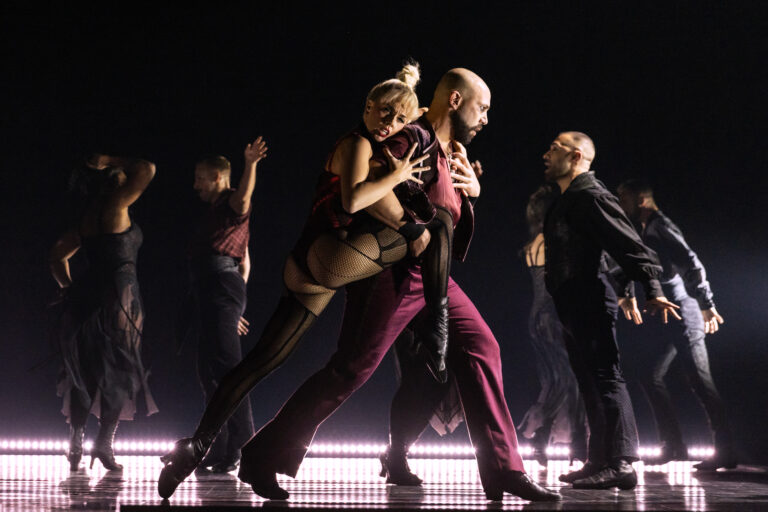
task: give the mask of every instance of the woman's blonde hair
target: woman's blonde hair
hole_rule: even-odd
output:
[[[418,83],[420,79],[420,69],[418,63],[411,62],[404,65],[402,69],[396,74],[396,78],[390,79],[375,85],[368,94],[367,100],[380,102],[402,108],[409,121],[416,119],[419,115],[419,109],[418,98],[415,92],[415,87]]]

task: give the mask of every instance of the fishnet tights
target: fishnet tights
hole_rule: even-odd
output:
[[[375,231],[359,232],[340,230],[322,234],[309,247],[306,263],[312,274],[308,276],[290,255],[284,267],[284,281],[286,290],[256,345],[235,368],[222,378],[205,411],[195,435],[209,445],[225,422],[252,388],[287,359],[303,335],[327,306],[338,287],[372,276],[405,257],[408,250],[407,241],[397,232],[386,226]]]

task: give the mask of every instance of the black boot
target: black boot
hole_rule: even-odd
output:
[[[532,444],[534,452],[533,454],[536,461],[542,466],[546,466],[548,462],[546,451],[548,445],[550,434],[550,427],[542,426],[535,431],[532,441]]]
[[[102,417],[101,422],[100,429],[91,452],[90,468],[92,468],[96,457],[100,460],[105,469],[112,471],[122,471],[123,467],[115,461],[113,449],[113,442],[118,423],[118,419],[106,419]]]
[[[385,452],[380,455],[379,459],[381,463],[382,467],[380,474],[381,477],[386,477],[386,483],[391,484],[405,486],[421,486],[422,480],[410,470],[406,456],[407,450],[403,447],[394,450],[391,445]]]
[[[70,470],[74,472],[79,470],[79,464],[81,460],[83,451],[84,426],[70,426],[70,438],[69,447],[67,455],[67,458],[70,464]]]
[[[160,474],[158,481],[158,493],[165,499],[169,498],[181,482],[194,471],[200,463],[210,447],[211,440],[207,441],[200,437],[186,438],[177,441],[172,451],[160,458],[165,465]]]
[[[430,373],[439,383],[447,383],[447,369],[446,360],[448,344],[448,297],[443,297],[433,304],[429,304],[425,309],[426,317],[420,324],[417,333],[417,342],[420,343],[422,353]]]

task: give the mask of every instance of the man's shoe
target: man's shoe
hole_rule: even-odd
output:
[[[487,499],[495,501],[502,501],[504,492],[516,495],[523,499],[531,501],[544,501],[549,502],[562,500],[562,496],[557,492],[551,491],[543,487],[531,480],[527,474],[517,471],[509,471],[503,478],[500,487],[496,488],[487,488],[485,492]]]
[[[738,464],[734,455],[730,454],[724,455],[716,455],[712,458],[693,465],[693,468],[699,471],[717,471],[719,468],[732,469],[736,468]]]
[[[567,473],[563,474],[559,476],[559,480],[562,482],[571,484],[577,480],[589,477],[600,471],[600,469],[603,467],[599,465],[588,461],[580,469]]]
[[[576,480],[573,484],[573,489],[610,489],[616,487],[622,490],[629,490],[634,488],[637,484],[637,475],[633,467],[627,461],[621,460],[604,467],[598,472],[589,477]]]
[[[249,472],[246,476],[241,469],[239,476],[241,480],[251,485],[253,492],[262,497],[271,500],[288,500],[289,494],[285,489],[281,488],[277,482],[276,473],[269,471]]]

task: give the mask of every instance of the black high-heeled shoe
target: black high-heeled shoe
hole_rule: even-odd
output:
[[[113,443],[114,437],[118,424],[117,420],[111,421],[103,420],[100,427],[99,432],[90,453],[91,453],[90,467],[92,470],[95,459],[98,458],[107,471],[122,471],[124,467],[115,461],[113,449]]]
[[[380,477],[386,477],[386,483],[403,486],[420,486],[422,483],[422,479],[412,472],[409,467],[405,453],[405,451],[397,452],[403,454],[399,456],[393,454],[391,447],[381,454],[379,458],[382,468],[380,472]]]
[[[168,499],[172,495],[179,484],[183,481],[195,470],[202,460],[206,453],[209,447],[200,438],[185,438],[176,442],[172,451],[160,458],[165,465],[160,474],[158,481],[158,492],[163,499]]]
[[[66,456],[70,464],[70,470],[74,472],[78,471],[83,452],[84,427],[80,426],[81,427],[70,427],[70,440],[68,452]]]

